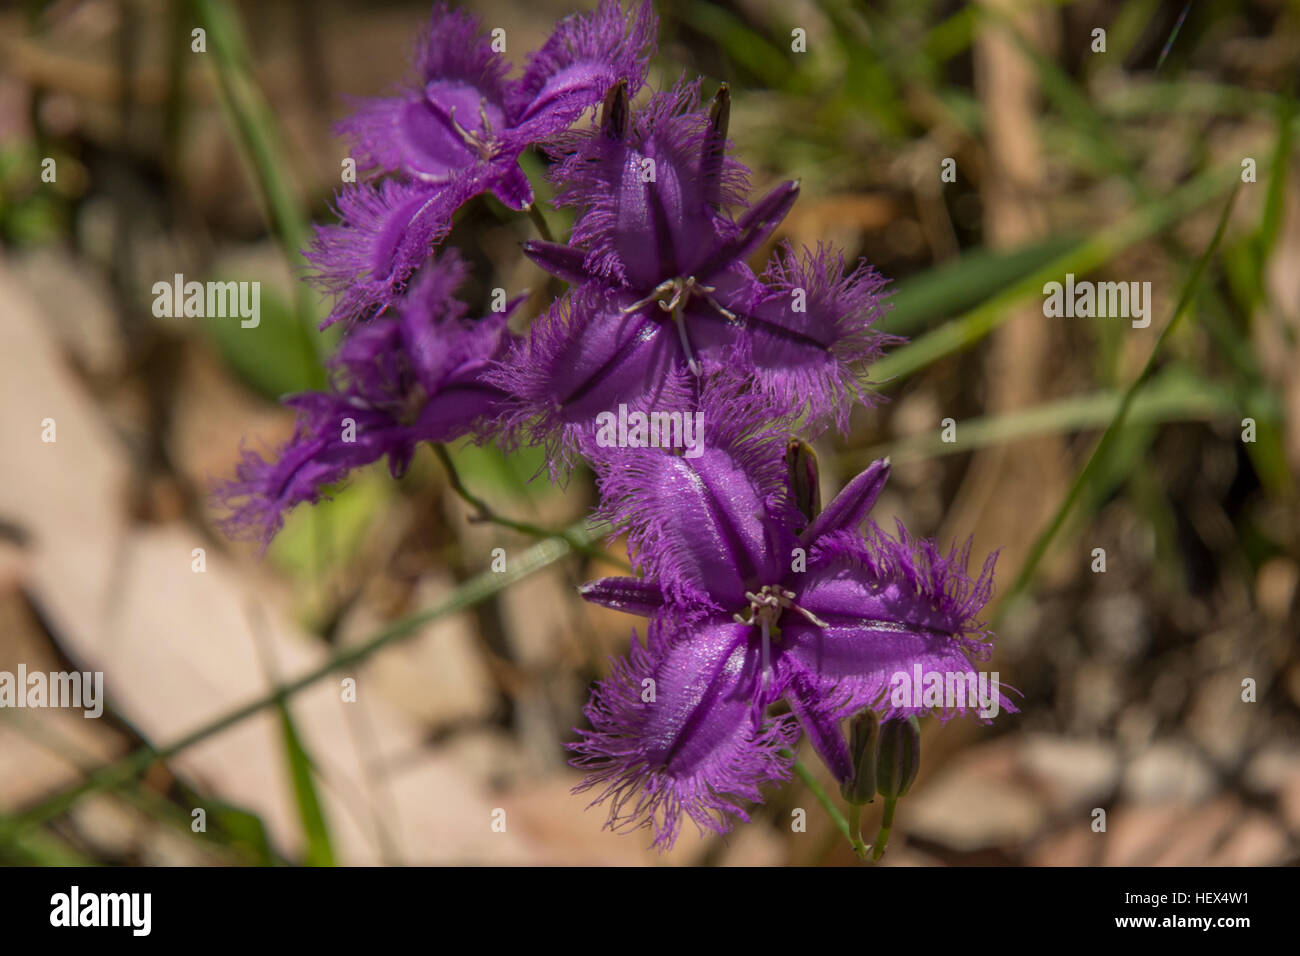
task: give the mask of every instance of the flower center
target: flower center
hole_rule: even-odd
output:
[[[711,307],[732,321],[737,321],[736,315],[719,304],[713,295],[717,288],[700,282],[693,276],[671,278],[660,283],[646,296],[621,310],[622,314],[634,313],[654,302],[663,312],[670,313],[678,332],[680,341],[691,372],[698,377],[702,374],[702,369],[694,355],[685,324],[684,311],[693,296],[701,298]]]
[[[765,585],[757,592],[746,592],[745,596],[750,603],[747,616],[740,613],[733,614],[733,618],[737,623],[759,627],[776,638],[781,637],[778,622],[787,609],[793,610],[817,626],[824,628],[830,626],[811,612],[794,603],[795,592],[784,589],[777,585]]]
[[[467,129],[458,122],[455,116],[455,106],[450,107],[449,116],[451,124],[456,132],[467,146],[478,154],[480,159],[486,162],[493,158],[497,150],[497,141],[492,135],[491,121],[488,115],[486,101],[480,100],[479,108],[480,130],[476,131]]]
[[[746,592],[746,597],[749,601],[748,616],[737,613],[732,617],[739,624],[759,627],[762,637],[762,692],[765,697],[771,678],[771,639],[780,640],[779,620],[787,609],[794,610],[812,623],[823,628],[829,626],[809,611],[794,603],[796,594],[777,585],[765,585],[757,592]]]

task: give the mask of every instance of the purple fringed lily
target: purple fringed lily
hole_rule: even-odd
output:
[[[360,165],[402,177],[379,188],[364,183],[345,188],[337,198],[343,225],[320,231],[309,258],[317,268],[319,285],[340,296],[326,323],[368,317],[394,304],[408,279],[450,227],[452,214],[463,202],[486,191],[514,210],[525,209],[533,202],[533,190],[517,161],[525,148],[552,140],[619,81],[634,91],[644,84],[657,26],[651,3],[643,2],[629,15],[616,0],[603,0],[596,10],[563,18],[542,48],[529,56],[521,77],[509,79],[509,64],[475,15],[438,5],[416,53],[416,82],[394,96],[365,100],[338,128],[353,140],[353,152]]]
[[[416,52],[417,83],[393,97],[367,100],[338,128],[353,139],[361,163],[436,186],[467,177],[512,208],[522,209],[533,201],[531,188],[516,161],[525,148],[551,139],[602,98],[616,82],[623,81],[635,92],[644,83],[657,26],[651,3],[643,2],[629,16],[616,0],[603,0],[595,11],[564,17],[541,49],[529,55],[524,72],[517,80],[508,79],[509,64],[475,15],[443,6],[435,7],[429,27]]]
[[[974,580],[967,573],[969,546],[943,554],[932,542],[912,539],[901,526],[893,537],[866,519],[889,474],[889,462],[879,460],[847,485],[825,510],[810,518],[798,509],[783,454],[788,432],[771,424],[755,430],[744,422],[772,420],[771,410],[758,402],[716,405],[705,450],[694,460],[665,449],[611,449],[596,463],[607,519],[629,526],[629,551],[645,578],[606,578],[584,586],[583,595],[592,602],[651,618],[645,647],[637,646],[597,688],[586,712],[592,728],[582,732],[574,764],[590,772],[583,789],[604,785],[600,799],[611,799],[610,824],[652,827],[656,846],[673,844],[684,812],[702,828],[725,831],[764,784],[788,777],[789,749],[802,729],[839,781],[850,781],[855,773],[838,723],[863,708],[878,706],[893,674],[920,666],[924,672],[974,674],[972,661],[990,653],[989,634],[977,617],[991,594],[993,556]],[[927,710],[884,704],[885,720]],[[783,699],[790,713],[769,720],[766,709]],[[967,708],[941,711],[945,718]]]
[[[569,245],[530,240],[524,251],[543,268],[577,286],[540,319],[497,379],[517,400],[511,426],[528,429],[530,438],[585,452],[593,417],[618,406],[680,408],[696,396],[695,380],[717,372],[746,381],[792,413],[805,412],[811,428],[833,421],[843,428],[853,399],[867,399],[859,374],[892,340],[872,328],[883,312],[883,279],[863,262],[845,276],[843,258],[823,248],[797,255],[783,246],[761,279],[744,262],[777,228],[797,197],[797,183],[784,182],[732,220],[723,207],[743,206],[748,172],[726,154],[729,96],[724,86],[708,110],[700,110],[698,81],[655,95],[643,110],[630,115],[624,89],[615,86],[606,100],[598,127],[560,140],[569,153],[554,171],[558,203],[580,207]]]
[[[396,313],[355,328],[343,341],[331,364],[333,390],[292,395],[283,402],[299,412],[294,437],[270,460],[247,448],[232,480],[217,488],[217,498],[229,512],[222,523],[229,534],[253,537],[266,545],[282,526],[285,514],[301,502],[314,503],[327,496],[327,489],[353,470],[387,456],[392,476],[402,475],[420,442],[449,442],[471,432],[482,421],[493,417],[505,395],[484,380],[484,368],[503,354],[512,337],[505,322],[522,297],[508,304],[506,310],[478,320],[466,319],[466,307],[452,295],[466,277],[468,266],[452,252],[426,267]]]
[[[335,296],[334,305],[322,328],[344,319],[363,321],[388,310],[404,296],[409,279],[430,257],[432,250],[449,232],[452,214],[461,201],[461,193],[452,189],[432,190],[424,184],[387,180],[377,184],[361,183],[340,191],[336,202],[339,224],[315,227],[315,240],[305,256],[316,269],[312,279],[319,288]]]

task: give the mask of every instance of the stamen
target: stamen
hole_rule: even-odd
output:
[[[620,309],[620,314],[631,314],[649,305],[653,302],[662,305],[659,297],[676,289],[676,280],[667,280],[658,285],[650,294],[626,307]]]
[[[829,628],[829,624],[823,621],[811,612],[804,608],[797,605],[790,604],[791,609],[797,612],[806,618],[811,623],[820,628]]]
[[[780,637],[780,630],[777,624],[783,612],[788,609],[798,613],[815,626],[827,629],[830,625],[805,608],[793,603],[797,593],[772,585],[766,585],[757,592],[746,592],[745,597],[750,603],[748,615],[734,614],[733,619],[738,623],[751,626],[758,625],[763,626],[765,635]]]
[[[677,327],[681,344],[686,356],[690,370],[697,378],[702,375],[702,368],[695,359],[687,333],[683,313],[679,305],[675,305],[672,310],[674,323]]]
[[[706,295],[706,302],[715,310],[731,321],[739,321],[738,315],[724,307],[711,295]],[[713,291],[711,288],[707,291]]]
[[[449,109],[449,119],[456,132],[468,146],[477,152],[481,159],[487,160],[492,158],[493,152],[492,146],[481,138],[460,125],[455,116],[455,105]],[[484,131],[489,131],[482,99],[480,105],[480,112],[483,117]]]
[[[653,302],[664,312],[671,313],[690,370],[697,377],[702,376],[702,366],[695,356],[685,325],[684,310],[693,295],[702,295],[713,307],[732,320],[736,320],[736,316],[719,305],[709,294],[715,291],[715,287],[696,282],[694,275],[686,278],[673,278],[660,283],[650,294],[620,310],[620,314],[630,314],[648,306]]]

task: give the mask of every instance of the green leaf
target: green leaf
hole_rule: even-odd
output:
[[[207,813],[209,824],[208,836],[220,837],[227,846],[255,865],[268,866],[282,862],[272,846],[264,823],[260,816],[241,807],[220,801],[208,796],[200,798],[196,796],[191,801],[197,805],[201,804]]]
[[[928,328],[936,321],[972,308],[989,297],[1060,257],[1080,241],[1077,237],[1058,235],[1009,251],[998,251],[981,248],[901,281],[891,299],[893,306],[880,325],[881,331],[898,335],[909,335]]]
[[[283,739],[300,817],[307,843],[307,848],[304,862],[310,866],[334,866],[336,861],[329,836],[324,814],[313,779],[314,767],[298,735],[287,705],[283,699],[277,702]]]
[[[885,356],[870,369],[870,379],[882,385],[897,381],[955,352],[971,347],[1008,320],[1022,301],[1041,295],[1045,283],[1061,279],[1069,271],[1081,276],[1097,268],[1132,245],[1161,231],[1239,183],[1239,167],[1232,165],[1208,170],[1172,191],[1148,202],[1122,221],[1078,242],[1065,253],[970,311]]]
[[[0,865],[56,867],[96,865],[94,861],[74,849],[58,836],[41,831],[20,834],[10,845],[0,847]],[[0,816],[0,831],[7,820]]]
[[[1138,393],[1153,378],[1156,362],[1169,338],[1191,306],[1200,280],[1222,241],[1239,189],[1234,187],[1222,211],[1213,238],[1184,281],[1178,301],[1170,320],[1161,331],[1141,372],[1126,389],[1113,417],[1096,446],[1078,473],[1052,519],[1035,540],[1009,592],[1004,607],[1009,605],[1024,591],[1051,543],[1065,522],[1076,502],[1098,474],[1105,474],[1109,466],[1107,457],[1120,437]]]
[[[944,442],[937,432],[908,437],[892,443],[867,449],[861,453],[863,463],[887,455],[901,461],[968,452],[979,448],[1018,441],[1043,435],[1069,433],[1104,427],[1113,419],[1123,399],[1119,390],[1106,390],[1080,396],[1074,396],[995,416],[964,420],[960,426],[961,443]],[[1239,408],[1232,387],[1201,380],[1185,367],[1175,367],[1160,375],[1134,401],[1128,418],[1132,423],[1153,424],[1176,421],[1228,419],[1237,416]]]
[[[505,572],[486,571],[463,583],[453,594],[437,605],[386,626],[365,643],[336,653],[326,663],[269,694],[223,715],[163,748],[147,746],[92,770],[84,780],[11,817],[0,816],[0,857],[29,831],[67,811],[76,801],[87,794],[116,789],[135,779],[157,761],[165,761],[275,705],[329,675],[360,662],[382,648],[418,633],[431,621],[470,608],[573,552],[571,546],[560,538],[547,539],[530,548],[512,562]],[[584,544],[593,540],[583,521],[569,529],[573,539]]]
[[[230,368],[252,389],[271,401],[278,401],[286,395],[316,388],[319,382],[319,364],[314,352],[306,350],[298,321],[287,302],[263,283],[261,287],[259,322],[256,327],[244,328],[238,318],[211,318],[203,320],[203,329]]]

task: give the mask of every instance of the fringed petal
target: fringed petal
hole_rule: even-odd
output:
[[[630,656],[614,663],[611,674],[597,686],[585,712],[591,725],[570,748],[577,754],[572,763],[589,773],[579,791],[601,789],[595,802],[609,802],[609,829],[649,828],[656,848],[670,849],[679,834],[683,815],[690,818],[702,831],[727,832],[736,819],[749,821],[747,804],[762,801],[762,786],[789,779],[790,760],[780,752],[794,745],[798,730],[787,715],[754,727],[751,702],[759,676],[758,652],[749,639],[749,628],[733,624],[720,624],[677,634],[652,623],[645,648],[634,637]]]

